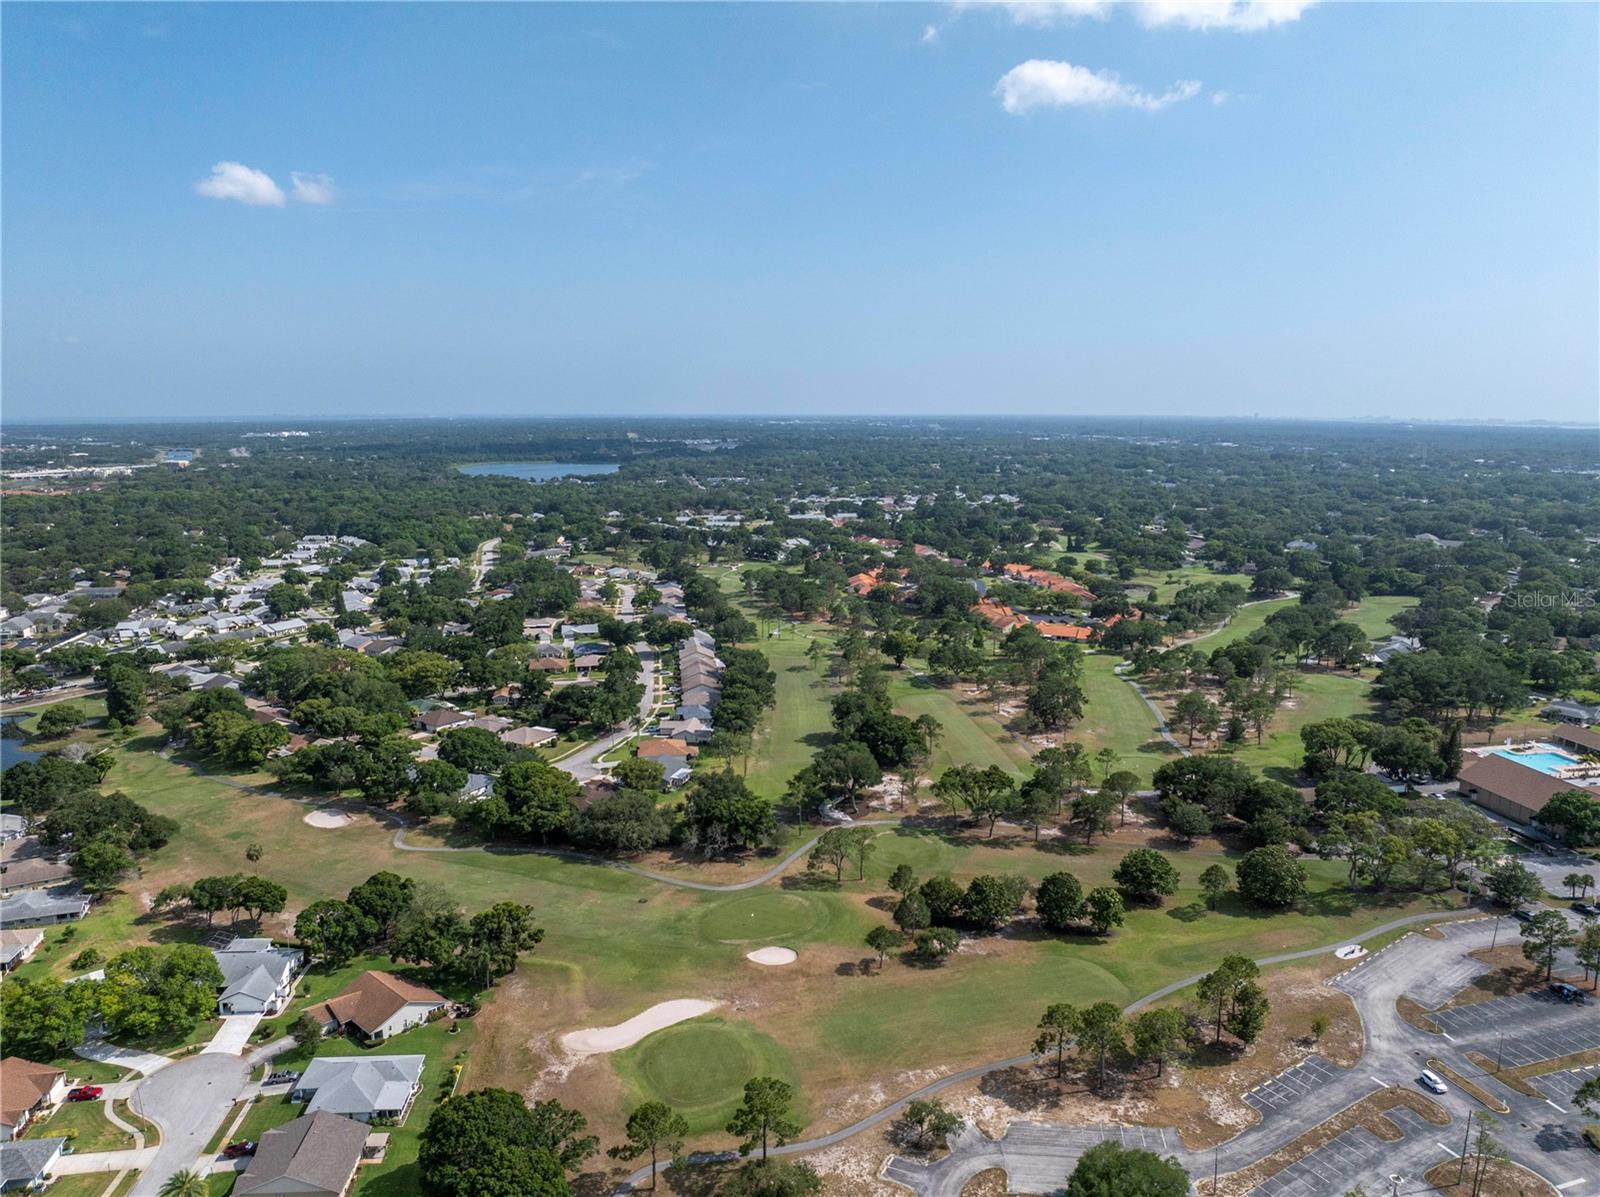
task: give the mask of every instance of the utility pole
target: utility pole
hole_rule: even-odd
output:
[[[1474,1111],[1469,1107],[1468,1115],[1464,1137],[1457,1182],[1458,1186],[1464,1183],[1464,1179],[1469,1146],[1472,1121]]]
[[[1496,1072],[1498,1074],[1501,1070],[1504,1033],[1503,1031],[1498,1034],[1497,1041]]]
[[[1497,913],[1495,916],[1491,946],[1491,952],[1497,944],[1498,928],[1501,916]]]

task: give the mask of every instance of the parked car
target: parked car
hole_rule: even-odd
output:
[[[278,1071],[269,1075],[263,1083],[267,1085],[272,1085],[292,1082],[299,1079],[300,1075],[299,1071]]]
[[[1448,1087],[1441,1077],[1431,1070],[1425,1069],[1417,1079],[1420,1084],[1434,1093],[1442,1095],[1448,1091]]]
[[[67,1095],[67,1100],[73,1102],[91,1101],[101,1098],[103,1093],[103,1086],[91,1085],[72,1088]]]
[[[1519,909],[1512,912],[1512,917],[1524,923],[1530,923],[1534,920],[1536,912],[1531,911],[1524,909]]]
[[[1594,917],[1600,914],[1600,907],[1585,902],[1580,901],[1571,903],[1571,909],[1576,912],[1586,917]]]
[[[224,1159],[235,1159],[254,1154],[256,1150],[256,1142],[246,1140],[229,1144],[221,1153]]]
[[[1562,1001],[1569,1004],[1587,1004],[1588,996],[1584,991],[1564,982],[1554,982],[1549,985],[1549,991]]]

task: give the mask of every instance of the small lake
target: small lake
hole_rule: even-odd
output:
[[[541,482],[565,477],[615,474],[620,468],[620,464],[610,463],[519,462],[485,462],[458,467],[461,473],[471,476],[506,476],[536,482]]]
[[[6,716],[3,721],[8,734],[0,738],[0,772],[19,762],[38,759],[44,753],[26,749],[19,729],[15,729],[15,716]]]

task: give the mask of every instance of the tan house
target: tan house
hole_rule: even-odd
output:
[[[0,974],[8,972],[29,960],[44,942],[44,932],[40,927],[15,929],[7,928],[0,930]]]
[[[337,995],[309,1011],[329,1033],[352,1033],[364,1043],[379,1042],[428,1021],[431,1015],[445,1007],[447,999],[429,988],[413,984],[393,974],[367,970]]]
[[[34,1118],[59,1103],[66,1094],[66,1073],[60,1069],[36,1063],[11,1055],[0,1061],[0,1141],[9,1141],[20,1136]]]

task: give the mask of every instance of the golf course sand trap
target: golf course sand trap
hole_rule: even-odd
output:
[[[769,946],[747,953],[746,958],[755,963],[768,966],[780,966],[790,964],[797,960],[797,954],[793,949],[777,946]]]
[[[320,828],[335,829],[343,827],[354,821],[349,814],[333,809],[325,808],[308,812],[303,818],[304,822],[312,826]]]
[[[657,1004],[624,1022],[608,1027],[588,1028],[566,1034],[561,1039],[562,1046],[571,1054],[588,1055],[618,1051],[631,1046],[655,1031],[705,1014],[722,1004],[717,1001],[698,999],[676,999]]]

